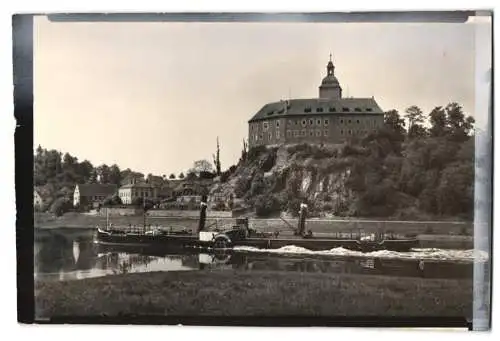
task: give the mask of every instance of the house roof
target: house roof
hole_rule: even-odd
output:
[[[81,196],[106,195],[110,195],[115,194],[117,190],[117,186],[114,184],[102,184],[96,183],[94,184],[79,184],[77,185],[79,189],[80,195]]]
[[[344,115],[348,114],[379,115],[384,113],[377,103],[374,98],[347,98],[333,99],[314,98],[310,99],[295,99],[270,103],[263,106],[248,122],[285,117],[292,117],[308,115]]]
[[[135,188],[153,188],[154,186],[150,184],[146,183],[138,183],[132,184],[134,183],[131,183],[124,185],[120,187],[120,189]]]

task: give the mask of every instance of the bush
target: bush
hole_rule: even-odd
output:
[[[245,196],[246,192],[250,189],[251,185],[251,180],[244,177],[239,177],[236,182],[235,185],[234,191],[235,195],[237,198],[241,198]]]
[[[250,196],[254,197],[255,196],[263,193],[266,187],[265,186],[264,178],[262,174],[261,173],[257,173],[254,177],[250,184],[250,188],[249,192]]]
[[[271,170],[274,166],[275,165],[277,156],[276,149],[272,149],[274,150],[270,151],[266,158],[261,165],[261,167],[260,167],[263,172],[267,172]]]
[[[257,159],[261,154],[267,151],[267,150],[266,146],[260,145],[262,146],[256,146],[251,148],[248,152],[247,160],[249,161],[253,161]]]
[[[281,205],[278,199],[273,195],[261,195],[256,198],[255,207],[255,212],[258,217],[268,217],[275,213],[280,212],[281,208]]]
[[[53,202],[50,208],[51,213],[55,214],[56,216],[60,216],[67,212],[72,208],[72,204],[71,201],[66,198],[62,197],[60,197]]]
[[[230,175],[231,175],[229,171],[227,171],[223,172],[220,176],[220,182],[223,183],[227,182],[228,179]]]
[[[226,210],[226,206],[224,202],[220,201],[216,202],[216,203],[213,208],[216,211],[224,211]]]
[[[199,179],[212,179],[217,175],[211,172],[205,171],[201,171],[199,174]],[[188,176],[189,178],[189,175],[192,173],[189,173]]]
[[[103,205],[108,206],[114,206],[121,205],[123,204],[121,199],[118,195],[114,194],[109,196],[103,201]]]

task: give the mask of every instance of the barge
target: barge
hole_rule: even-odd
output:
[[[157,250],[175,248],[191,248],[221,250],[231,249],[235,247],[252,247],[264,249],[277,249],[291,245],[308,249],[314,251],[329,250],[340,247],[351,250],[365,252],[381,250],[387,250],[405,252],[418,247],[418,238],[402,238],[380,231],[370,234],[365,234],[360,231],[345,238],[335,234],[328,236],[317,236],[310,230],[306,232],[305,227],[307,211],[307,204],[301,204],[297,228],[288,233],[258,231],[249,227],[249,218],[236,219],[236,223],[229,229],[210,229],[205,227],[206,212],[207,206],[205,197],[201,206],[198,228],[196,232],[189,230],[174,231],[170,229],[148,229],[146,223],[139,229],[133,229],[125,227],[116,227],[109,223],[109,217],[104,228],[96,227],[96,242],[101,244],[130,246],[135,247],[149,248]]]

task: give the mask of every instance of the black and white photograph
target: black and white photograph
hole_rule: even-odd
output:
[[[48,13],[13,17],[14,73],[32,64],[31,90],[22,89],[23,77],[15,86],[32,96],[32,144],[22,151],[34,168],[23,171],[32,177],[32,203],[18,194],[17,207],[32,211],[32,226],[18,227],[18,235],[32,231],[32,282],[34,323],[124,322],[146,324],[172,320],[187,324],[302,325],[340,325],[350,320],[365,324],[399,321],[399,325],[445,326],[484,330],[490,329],[492,113],[492,13],[487,11],[446,12],[281,14],[178,14]],[[23,128],[21,109],[18,105],[18,130]],[[21,41],[28,31],[30,50]],[[31,185],[18,174],[15,182]]]

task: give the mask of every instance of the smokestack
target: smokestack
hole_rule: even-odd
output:
[[[305,203],[301,203],[300,206],[299,215],[298,234],[298,235],[303,236],[304,236],[305,228],[305,223],[307,212],[307,206]]]
[[[207,195],[203,195],[201,199],[201,206],[199,222],[198,231],[199,232],[203,230],[204,230],[205,226],[206,215],[207,203]]]

